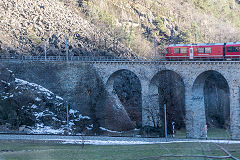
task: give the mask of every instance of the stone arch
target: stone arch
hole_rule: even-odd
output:
[[[125,69],[121,69],[121,70],[116,71],[110,75],[106,83],[106,88],[108,96],[107,101],[107,111],[106,113],[109,120],[105,121],[109,126],[110,129],[119,130],[129,130],[137,127],[141,127],[142,123],[142,105],[141,82],[137,75],[133,72],[129,70]]]
[[[193,84],[192,91],[192,118],[193,124],[192,124],[195,129],[193,129],[195,133],[194,134],[194,135],[198,135],[200,137],[205,137],[207,132],[206,131],[205,125],[208,124],[208,126],[218,125],[221,127],[229,127],[230,109],[230,98],[229,85],[226,79],[220,72],[213,70],[208,70],[198,75]],[[218,96],[221,96],[225,98],[221,98]],[[215,89],[215,91],[212,90]]]
[[[148,107],[157,111],[154,112],[159,114],[155,115],[155,119],[152,125],[156,127],[164,127],[164,109],[163,107],[165,103],[167,106],[167,113],[168,131],[171,135],[172,131],[172,122],[175,122],[175,129],[178,129],[185,128],[185,85],[182,77],[177,72],[170,70],[163,70],[158,72],[158,73],[154,75],[150,82],[149,89],[150,107]],[[149,120],[152,121],[154,120]]]

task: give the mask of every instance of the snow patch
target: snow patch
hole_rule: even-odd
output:
[[[34,99],[39,102],[40,101],[42,100],[38,97]]]
[[[88,120],[92,119],[88,116],[84,116],[81,114],[79,114],[77,119],[74,120],[78,121],[82,119],[90,119]],[[71,114],[75,117],[76,117],[76,115],[79,111],[78,110],[70,109],[69,112]]]
[[[178,141],[180,140],[165,142],[153,142],[136,140],[132,141],[128,141],[106,140],[78,140],[68,139],[70,140],[65,140],[61,143],[66,144],[85,144],[102,145],[129,145],[146,144],[155,144],[178,143],[191,143],[195,142],[206,143],[210,143],[227,144],[240,144],[240,141],[224,140],[195,140],[187,141],[189,140]],[[61,139],[58,140],[61,141]]]
[[[3,100],[7,99],[9,97],[7,96],[2,96]]]
[[[78,112],[77,110],[70,109],[69,112],[70,114],[74,114]]]
[[[86,129],[90,131],[91,130],[93,129],[90,127],[86,127]]]
[[[112,140],[114,141],[108,140],[107,141],[101,140],[66,140],[61,143],[63,144],[84,144],[82,143],[86,144],[99,145],[129,145],[144,144],[155,144],[155,142],[151,142],[137,141],[116,141]]]
[[[30,107],[34,109],[38,107],[34,104]]]
[[[101,130],[113,133],[123,133],[118,131],[114,131],[101,127],[99,127]]]
[[[69,126],[70,128],[75,125],[73,122],[69,122]]]
[[[1,80],[1,82],[7,84],[9,87],[10,85],[10,83],[5,82],[7,81]]]
[[[35,117],[38,119],[38,118],[43,116],[45,114],[42,112],[34,112]]]
[[[78,119],[80,120],[81,119],[90,119],[88,120],[92,119],[88,116],[83,116],[80,114]]]
[[[34,88],[39,90],[48,96],[49,99],[53,94],[54,93],[45,88],[40,85],[39,85],[35,83],[31,83],[27,81],[21,79],[15,78],[15,82],[19,85],[28,85],[34,87]]]
[[[8,72],[13,73],[13,71],[12,71],[7,68],[6,68]]]
[[[56,96],[57,99],[63,100],[63,98],[59,96]]]
[[[43,124],[38,124],[36,128],[32,128],[32,132],[30,133],[39,134],[62,134],[64,133],[64,129],[63,128],[59,129],[53,129],[53,128],[49,126],[44,126],[43,128]]]

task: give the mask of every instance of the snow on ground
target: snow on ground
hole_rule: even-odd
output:
[[[19,85],[27,85],[31,86],[47,95],[49,98],[53,95],[53,93],[47,89],[35,83],[31,83],[27,81],[21,79],[15,78],[15,82]]]
[[[75,121],[78,121],[82,119],[92,119],[88,116],[84,116],[81,114],[78,115],[78,118],[76,118],[77,116],[76,115],[79,111],[72,109],[71,110],[70,108],[69,113],[73,115],[75,119]]]
[[[38,107],[34,104],[32,104],[31,108],[36,109]]]
[[[62,144],[84,144],[101,145],[129,145],[152,144],[160,144],[181,143],[210,143],[227,144],[240,144],[240,141],[226,140],[185,140],[167,141],[168,142],[164,141],[160,142],[142,141],[141,140],[139,141],[133,140],[135,141],[127,141],[103,140],[87,140],[81,139],[83,140],[61,140],[62,142]]]
[[[31,133],[36,134],[63,134],[64,132],[63,128],[59,129],[54,129],[48,126],[39,125],[35,128],[32,128],[32,129]]]
[[[101,130],[113,133],[123,133],[118,131],[114,131],[101,127],[99,127]]]
[[[34,99],[37,101],[40,102],[42,100],[38,97]]]
[[[9,87],[10,85],[10,83],[5,82],[7,81],[1,80],[1,82],[7,84]]]
[[[72,109],[71,110],[70,108],[69,113],[74,115],[75,114],[79,111]]]
[[[39,93],[43,93],[47,95],[50,100],[54,94],[54,93],[47,89],[42,86],[35,83],[31,83],[27,81],[21,79],[15,78],[15,83],[16,81],[17,85],[27,85],[31,86],[40,91]],[[59,96],[56,96],[57,99],[63,100],[63,98]],[[38,97],[37,96],[36,101],[40,101],[42,100]]]
[[[240,144],[240,140],[209,140],[189,139],[176,139],[171,138],[166,142],[165,138],[147,138],[127,137],[116,137],[96,136],[70,136],[50,135],[36,135],[38,134],[32,135],[17,135],[9,134],[11,135],[3,134],[0,136],[0,140],[30,140],[51,141],[58,141],[59,143],[68,144],[80,144],[85,143],[83,144],[104,145],[128,145],[147,144],[151,144],[172,143],[208,143],[229,144]]]
[[[99,145],[129,145],[144,144],[154,144],[154,142],[150,142],[138,141],[114,141],[108,140],[110,141],[96,140],[86,140],[82,139],[84,140],[66,140],[61,143],[64,144],[84,144],[82,143],[86,144]]]
[[[142,140],[136,141],[138,140],[131,141],[107,140],[87,140],[81,139],[83,140],[61,140],[62,142],[62,144],[84,144],[101,145],[128,145],[151,144],[160,144],[181,143],[210,143],[227,144],[240,144],[240,141],[224,140],[188,140],[190,141],[186,140],[166,141],[157,142],[147,141],[140,141]]]
[[[63,100],[63,98],[59,96],[56,96],[57,99]]]

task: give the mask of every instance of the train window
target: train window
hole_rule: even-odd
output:
[[[171,54],[171,49],[169,48],[166,49],[166,54]]]
[[[235,52],[239,52],[239,47],[235,46],[237,47],[233,47],[232,51]]]
[[[198,48],[198,53],[204,53],[204,48]]]
[[[180,48],[180,53],[187,53],[187,48]]]
[[[198,53],[211,53],[211,47],[207,47],[205,48],[198,48]]]
[[[232,52],[232,47],[227,47],[227,52]]]
[[[239,47],[238,46],[235,46],[231,47],[227,47],[227,52],[239,52]]]
[[[211,53],[211,47],[207,47],[206,49],[205,47],[205,53]]]
[[[173,51],[174,54],[179,53],[180,53],[180,48],[174,48]]]

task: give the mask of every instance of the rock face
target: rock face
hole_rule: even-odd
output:
[[[2,128],[6,128],[12,130],[19,130],[20,132],[35,133],[55,133],[62,134],[67,126],[66,118],[67,116],[66,106],[63,99],[45,88],[39,85],[22,80],[15,77],[12,71],[0,66],[0,124]],[[70,130],[74,133],[86,130],[87,125],[91,125],[90,117],[82,116],[79,111],[71,109],[69,112],[70,126]],[[80,122],[83,126],[77,126]]]
[[[105,123],[106,121],[106,127],[112,130],[119,131],[125,131],[130,130],[135,128],[135,127],[130,118],[127,111],[126,110],[120,101],[117,95],[113,93],[108,93],[108,98],[106,104],[106,118]]]
[[[119,49],[113,51],[113,47],[99,47],[97,41],[105,39],[110,42],[114,40],[107,34],[100,32],[102,30],[90,23],[82,17],[77,1],[71,1],[72,6],[57,0],[38,0],[34,1],[28,0],[19,1],[11,0],[1,0],[0,5],[0,53],[14,55],[19,54],[44,55],[45,49],[48,56],[55,55],[65,55],[66,43],[67,38],[67,45],[69,50],[70,56],[75,55],[87,56],[96,55],[113,55],[124,54],[126,55],[132,52],[121,44],[120,45]]]

